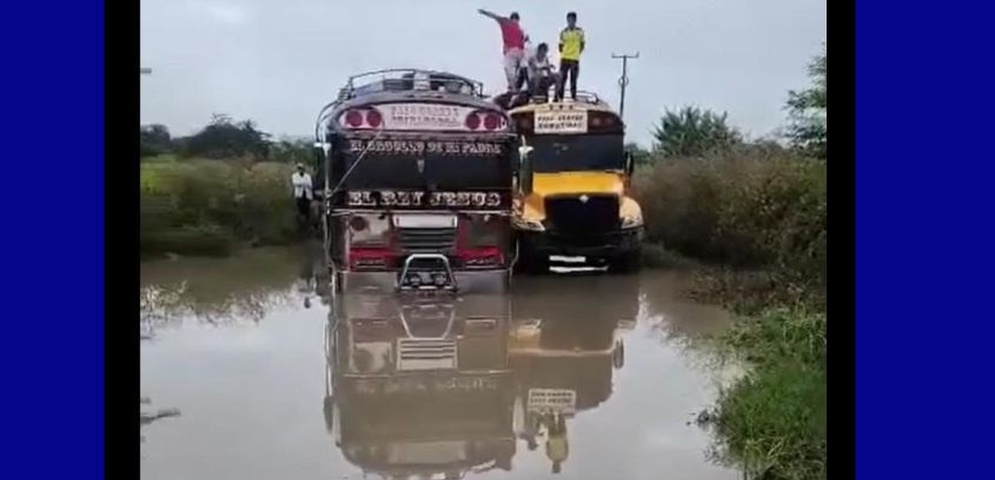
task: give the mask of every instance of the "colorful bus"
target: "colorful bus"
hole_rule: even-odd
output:
[[[525,270],[548,271],[550,256],[583,257],[589,263],[608,266],[611,271],[630,271],[639,268],[644,227],[640,205],[628,193],[634,166],[632,157],[624,149],[625,125],[617,113],[596,95],[580,91],[576,102],[531,103],[516,107],[508,111],[522,148],[529,153],[520,175],[522,181],[518,189],[512,223],[519,242],[519,263]]]
[[[338,98],[321,109],[315,128],[317,154],[316,190],[324,196],[323,218],[325,246],[337,291],[492,291],[507,288],[514,248],[509,232],[512,190],[519,157],[506,113],[484,97],[482,83],[450,73],[408,69],[395,69],[366,73],[349,78]]]

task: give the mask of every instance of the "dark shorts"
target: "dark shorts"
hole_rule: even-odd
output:
[[[311,205],[311,201],[305,197],[306,198],[297,198],[296,203],[298,214],[306,218],[310,217]]]

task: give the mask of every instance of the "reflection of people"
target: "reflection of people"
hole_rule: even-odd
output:
[[[530,451],[534,451],[538,446],[536,439],[540,433],[541,419],[537,413],[527,411],[525,420],[524,431],[518,435],[519,437],[525,440]]]
[[[569,451],[565,421],[563,415],[559,412],[548,414],[546,422],[547,430],[546,455],[552,462],[552,473],[556,474],[561,472],[562,464],[567,458]]]

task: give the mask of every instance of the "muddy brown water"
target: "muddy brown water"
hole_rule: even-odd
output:
[[[688,422],[714,401],[719,384],[737,373],[717,363],[700,335],[722,330],[730,320],[722,308],[685,302],[676,293],[682,279],[673,273],[647,271],[635,276],[561,275],[516,278],[511,296],[468,298],[410,309],[380,298],[356,297],[332,303],[316,293],[312,256],[300,248],[259,250],[226,259],[177,259],[142,264],[142,325],[141,382],[143,414],[175,409],[180,412],[142,426],[141,478],[197,480],[415,478],[740,479],[740,473],[710,461],[711,434]],[[429,339],[410,344],[397,340],[409,337]],[[430,340],[447,334],[459,341]],[[408,312],[402,323],[395,311]]]

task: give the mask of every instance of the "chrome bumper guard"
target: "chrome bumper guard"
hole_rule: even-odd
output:
[[[458,292],[459,286],[448,259],[445,255],[434,253],[429,254],[412,254],[405,259],[403,267],[397,278],[395,289],[400,292],[417,291],[422,292],[429,291],[433,292],[437,291]],[[412,262],[424,262],[430,264],[429,268],[420,267],[412,270]]]

